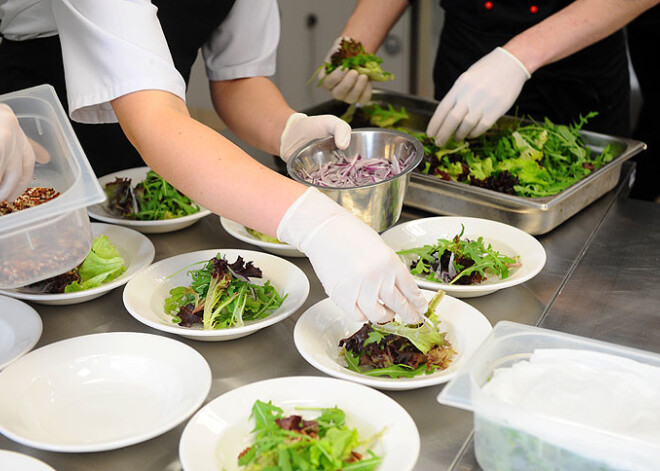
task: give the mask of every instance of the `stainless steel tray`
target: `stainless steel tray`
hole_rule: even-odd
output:
[[[577,213],[615,187],[619,179],[622,164],[646,148],[644,142],[585,131],[581,131],[582,135],[587,146],[594,152],[600,152],[609,144],[615,154],[615,159],[556,195],[550,197],[532,198],[513,196],[457,182],[447,181],[417,172],[412,172],[404,204],[437,214],[446,215],[479,217],[503,222],[535,235],[547,233]],[[424,131],[436,107],[437,102],[410,95],[375,89],[371,101],[383,105],[404,106],[410,118],[399,123],[402,127]],[[339,116],[344,113],[348,105],[334,99],[304,110],[309,115],[330,114]]]

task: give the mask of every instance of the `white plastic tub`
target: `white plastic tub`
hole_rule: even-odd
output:
[[[45,164],[35,164],[34,178],[30,186],[51,187],[60,192],[60,196],[44,204],[0,217],[0,288],[15,288],[68,271],[80,263],[89,252],[92,240],[91,228],[85,207],[105,201],[105,196],[75,135],[68,119],[52,87],[47,84],[0,96],[0,102],[8,105],[17,116],[20,124],[27,136],[45,148],[50,153],[50,161]]]
[[[659,440],[639,438],[658,435],[657,427],[650,430],[647,425],[660,422],[660,355],[553,331],[504,321],[497,324],[491,336],[485,341],[460,374],[445,387],[438,397],[440,403],[474,411],[474,442],[477,461],[485,471],[498,470],[656,470],[660,464],[660,444]],[[612,358],[613,364],[622,363],[623,376],[637,372],[631,366],[639,366],[648,373],[644,380],[654,406],[641,411],[642,421],[622,420],[614,425],[614,430],[593,423],[608,422],[599,418],[586,422],[580,418],[581,413],[572,414],[563,408],[562,398],[585,394],[583,390],[570,385],[556,386],[546,381],[539,387],[548,388],[542,391],[535,385],[529,390],[557,400],[543,414],[528,406],[528,402],[505,403],[484,392],[484,386],[491,380],[496,369],[509,367],[529,359],[534,350],[569,349],[572,354],[579,352],[578,362],[596,352],[599,358]],[[630,396],[627,395],[627,385],[623,383],[623,393],[612,407],[620,410],[635,409],[635,401],[639,399],[640,387],[630,387]],[[610,384],[602,377],[585,388],[598,391]],[[604,408],[603,417],[609,413],[609,408]],[[642,365],[628,364],[630,360]]]

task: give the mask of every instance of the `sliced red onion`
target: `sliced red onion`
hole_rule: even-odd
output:
[[[298,169],[298,177],[317,186],[340,188],[359,187],[384,181],[397,175],[407,168],[408,164],[415,156],[416,151],[412,150],[404,159],[398,159],[395,154],[391,161],[384,158],[375,158],[363,159],[359,153],[352,160],[348,160],[345,156],[335,152],[336,161],[328,162],[321,165],[316,170],[308,171],[304,168]]]

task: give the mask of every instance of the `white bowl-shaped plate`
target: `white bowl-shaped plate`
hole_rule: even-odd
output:
[[[205,406],[189,421],[182,435],[179,448],[179,455],[182,466],[186,471],[238,471],[237,457],[240,452],[253,443],[254,420],[249,418],[255,400],[270,401],[283,409],[285,415],[296,414],[301,415],[306,419],[312,419],[318,416],[318,412],[297,410],[296,407],[337,407],[346,412],[346,426],[357,428],[361,439],[368,438],[384,430],[382,437],[371,449],[384,459],[377,471],[412,471],[418,457],[420,448],[419,432],[410,415],[396,402],[384,394],[364,386],[331,378],[317,377],[283,377],[249,384],[235,389],[220,396]]]
[[[183,254],[163,260],[152,265],[134,277],[124,289],[123,298],[124,304],[129,313],[139,321],[155,329],[192,339],[206,341],[217,341],[230,340],[246,336],[285,319],[296,311],[305,301],[309,293],[309,282],[303,271],[290,262],[270,254],[255,251],[231,249],[212,249]],[[240,256],[247,262],[252,261],[254,265],[262,270],[263,278],[251,278],[251,282],[259,284],[268,280],[281,296],[288,295],[280,307],[268,317],[255,321],[247,322],[244,326],[222,329],[204,330],[200,327],[190,328],[180,326],[172,322],[172,317],[164,311],[164,302],[172,288],[191,285],[191,278],[187,271],[203,268],[198,262],[208,261],[219,253],[223,254],[231,264]]]
[[[107,210],[107,202],[95,205],[88,208],[88,212],[89,216],[99,221],[130,227],[143,233],[163,233],[176,231],[190,226],[202,218],[210,214],[211,211],[200,206],[200,211],[194,214],[177,218],[154,221],[147,221],[124,219],[116,216]],[[139,168],[128,169],[112,173],[99,178],[99,182],[103,188],[106,184],[114,181],[117,177],[124,178],[130,178],[133,187],[137,184],[145,179],[149,169],[148,167],[137,167]]]
[[[281,244],[263,241],[255,237],[246,230],[245,226],[224,217],[220,217],[221,225],[230,235],[239,240],[259,247],[278,256],[291,257],[305,257],[305,254],[294,247],[287,244]]]
[[[0,371],[4,368],[24,354],[31,350],[41,337],[42,331],[42,322],[40,317],[34,309],[23,302],[0,295]],[[0,469],[9,469],[1,466]]]
[[[30,456],[7,450],[0,450],[0,470],[32,471],[55,471],[55,469],[39,460]]]
[[[19,443],[44,450],[64,452],[91,452],[115,449],[141,442],[159,435],[173,428],[190,416],[204,401],[210,389],[211,373],[209,365],[197,351],[180,342],[165,337],[139,333],[104,333],[66,339],[40,348],[22,357],[0,373],[0,433]]]
[[[498,290],[520,284],[532,278],[540,272],[546,261],[546,253],[542,245],[532,236],[521,230],[503,223],[479,218],[461,217],[430,217],[407,222],[396,226],[383,233],[382,237],[388,245],[396,251],[435,244],[438,239],[451,239],[461,232],[461,223],[465,228],[463,238],[475,240],[483,236],[484,246],[490,244],[494,249],[507,256],[518,256],[523,266],[511,269],[508,278],[504,279],[491,275],[483,282],[476,285],[454,285],[429,281],[422,277],[415,277],[418,286],[436,291],[441,288],[449,295],[460,298],[476,297],[490,294]],[[408,267],[414,256],[401,257]]]
[[[317,369],[329,375],[385,390],[406,390],[441,384],[453,378],[493,329],[490,322],[476,309],[464,302],[449,296],[444,296],[435,311],[440,321],[439,330],[447,332],[447,338],[457,353],[449,367],[444,370],[408,378],[372,377],[349,370],[345,365],[345,360],[340,354],[339,341],[352,335],[362,327],[363,323],[349,320],[329,298],[321,301],[308,309],[297,321],[294,331],[294,342],[301,356]],[[428,301],[434,296],[435,292],[422,290]]]
[[[124,285],[138,272],[152,263],[155,255],[155,248],[149,239],[142,234],[126,227],[100,223],[91,223],[93,238],[102,235],[106,235],[124,259],[127,270],[120,276],[95,288],[69,293],[52,294],[28,292],[18,289],[0,290],[0,294],[37,303],[49,305],[68,305],[82,303],[99,297],[109,292],[113,289]]]

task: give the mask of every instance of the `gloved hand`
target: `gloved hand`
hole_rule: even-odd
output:
[[[376,232],[356,217],[314,188],[309,188],[286,212],[279,225],[277,232],[278,239],[296,247],[307,255],[327,294],[350,319],[357,321],[388,322],[396,312],[405,323],[417,323],[422,320],[421,315],[426,312],[428,303],[404,264]]]
[[[344,70],[338,68],[326,75],[325,68],[321,68],[318,77],[321,82],[321,86],[330,91],[333,97],[338,100],[351,104],[357,102],[362,104],[366,104],[370,101],[372,92],[372,85],[371,81],[367,75],[361,74],[354,70]],[[335,40],[332,46],[326,55],[323,62],[330,62],[331,57],[339,48],[342,39],[351,39],[349,38],[340,37]]]
[[[509,110],[519,95],[524,84],[531,76],[527,69],[517,58],[507,51],[499,47],[475,63],[458,78],[448,93],[439,104],[430,121],[426,133],[433,137],[438,145],[443,146],[453,135],[456,140],[461,140],[467,137],[477,137],[487,130],[505,113]]]
[[[340,149],[346,149],[350,143],[351,133],[351,127],[344,121],[332,115],[323,115],[310,117],[302,113],[294,113],[288,119],[281,136],[280,149],[280,156],[286,162],[296,150],[313,139],[326,137],[332,135],[334,136],[335,145]]]
[[[35,150],[21,128],[17,118],[9,106],[0,103],[0,201],[14,201],[28,186],[33,173],[35,158]],[[38,162],[43,163],[48,162],[49,154],[39,146],[42,151],[37,153]]]

